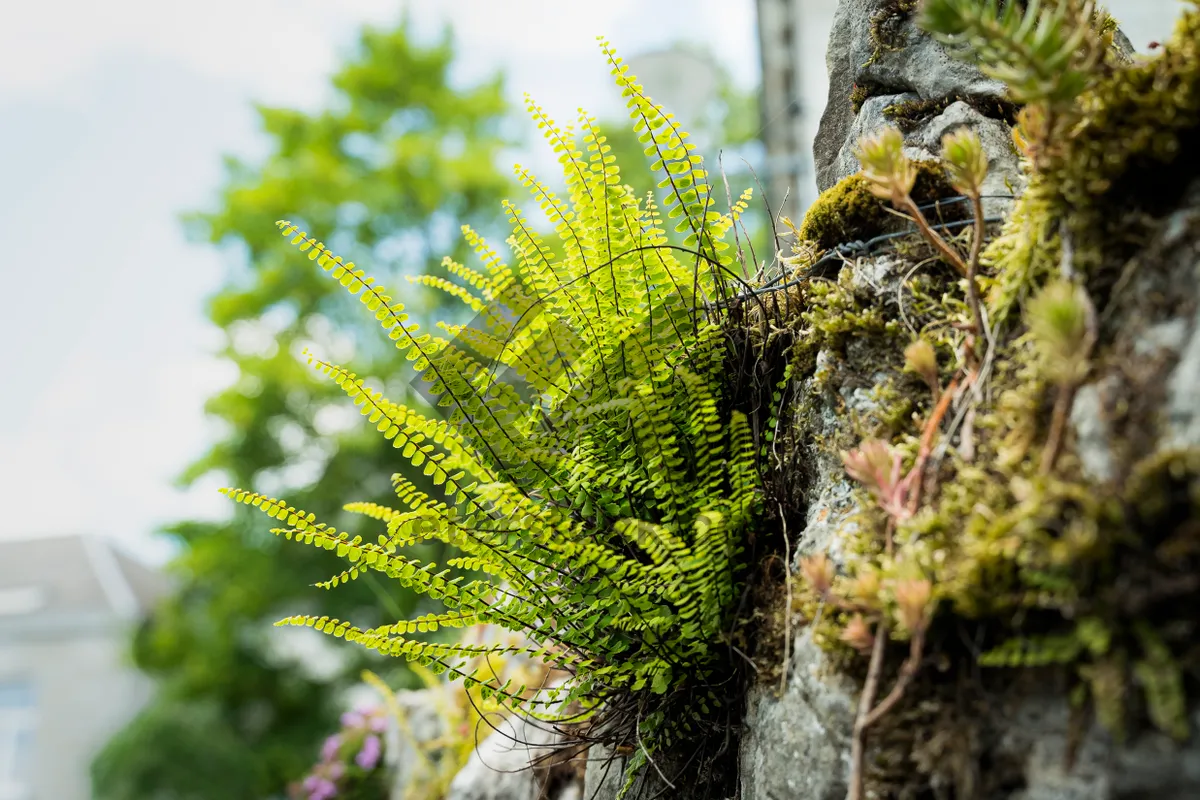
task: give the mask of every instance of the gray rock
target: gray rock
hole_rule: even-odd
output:
[[[1004,85],[986,77],[973,65],[953,58],[942,45],[920,31],[912,16],[902,20],[893,32],[897,50],[882,49],[877,56],[870,36],[871,18],[888,4],[888,0],[841,0],[835,14],[826,60],[830,79],[827,104],[814,141],[814,162],[818,187],[822,192],[858,168],[847,170],[842,151],[865,131],[875,130],[874,125],[883,120],[882,109],[899,98],[928,100],[963,95],[1000,98],[1004,96]],[[864,103],[862,111],[878,115],[867,122],[858,123],[849,96],[857,84],[875,84],[883,87],[883,94]],[[867,111],[873,99],[875,110]]]
[[[396,692],[395,699],[401,710],[401,719],[391,719],[386,734],[386,761],[392,772],[392,784],[391,797],[395,800],[406,800],[411,788],[419,786],[435,778],[435,770],[423,753],[423,745],[440,738],[445,732],[445,721],[436,708],[436,693],[429,690]]]
[[[1200,447],[1200,311],[1191,323],[1191,332],[1168,383],[1167,415],[1169,422],[1168,440],[1170,445],[1176,447]]]
[[[806,631],[796,638],[792,662],[785,691],[777,697],[774,687],[757,687],[750,693],[740,754],[742,800],[779,800],[783,798],[803,798],[807,800],[844,800],[849,769],[849,745],[854,719],[856,688],[852,682],[828,671],[824,664],[824,656]]]
[[[826,553],[836,564],[844,561],[840,545],[843,537],[856,529],[845,523],[845,516],[854,510],[852,498],[853,486],[848,479],[839,479],[827,472],[822,472],[818,480],[818,486],[815,498],[809,504],[807,514],[807,524],[796,540],[796,551],[793,561],[793,570],[802,556],[818,552]]]
[[[596,800],[614,800],[618,795],[624,781],[625,759],[612,757],[611,749],[597,744],[589,751],[583,791],[584,797]]]
[[[1187,341],[1190,327],[1188,320],[1180,318],[1176,318],[1148,327],[1134,343],[1134,354],[1139,357],[1155,357],[1166,351],[1177,354],[1182,352]]]
[[[984,184],[984,194],[991,196],[1010,196],[1024,185],[1018,158],[1011,139],[1011,129],[1004,121],[986,117],[965,102],[957,101],[949,106],[941,113],[905,131],[905,154],[915,160],[936,160],[940,157],[942,137],[961,127],[972,128],[980,138],[989,161],[989,172]],[[915,93],[872,97],[865,101],[859,114],[854,118],[844,142],[829,172],[831,180],[835,182],[859,171],[860,165],[854,154],[857,143],[861,137],[891,125],[882,112],[890,105],[915,99]],[[984,201],[985,215],[998,215],[1008,211],[1011,201],[990,197]]]
[[[1113,480],[1116,476],[1116,468],[1112,450],[1112,434],[1109,419],[1111,412],[1109,406],[1119,387],[1115,386],[1115,380],[1111,378],[1083,386],[1077,390],[1072,407],[1070,419],[1076,435],[1076,448],[1085,476],[1092,480],[1103,483]]]
[[[837,7],[831,28],[831,33],[826,55],[826,64],[829,77],[828,100],[820,121],[813,145],[814,165],[818,189],[822,192],[837,182],[833,177],[838,156],[846,140],[855,115],[849,99],[854,83],[856,65],[851,54],[851,43],[855,34],[854,23],[866,13],[864,0],[842,0]]]
[[[1070,710],[1062,696],[1032,693],[1014,705],[1015,713],[993,721],[999,731],[998,758],[1015,758],[1021,765],[1021,778],[1026,785],[1007,796],[1012,800],[1133,800],[1137,798],[1179,800],[1200,796],[1200,744],[1195,741],[1182,748],[1164,735],[1156,732],[1146,732],[1119,746],[1096,725],[1087,730],[1076,746],[1073,763],[1068,761]],[[1193,725],[1200,723],[1200,717],[1194,716]]]
[[[860,165],[854,155],[855,146],[863,136],[881,129],[891,124],[884,115],[884,109],[898,102],[908,102],[920,98],[914,93],[902,93],[876,96],[869,98],[863,103],[859,112],[851,117],[849,123],[840,139],[832,161],[825,165],[823,173],[818,165],[818,175],[823,177],[829,184],[819,183],[819,187],[822,191],[846,177],[859,171]],[[934,157],[933,153],[918,151],[914,152],[906,148],[906,154],[919,160],[926,160]]]
[[[919,139],[919,147],[934,155],[940,154],[942,137],[961,127],[968,127],[978,134],[988,158],[988,174],[983,185],[983,195],[1004,196],[1018,194],[1025,184],[1012,138],[1011,128],[1006,122],[985,116],[965,102],[959,101],[947,107],[943,112],[918,126],[906,135],[906,141]],[[984,210],[986,215],[998,215],[1009,211],[1012,202],[985,197]]]
[[[594,745],[589,753],[582,795],[587,800],[616,800],[625,784],[626,759],[622,757],[613,757],[610,749],[601,745]],[[654,797],[670,798],[672,789],[666,785],[653,767],[648,767],[639,773],[626,796],[630,800]],[[665,772],[671,773],[669,766]]]

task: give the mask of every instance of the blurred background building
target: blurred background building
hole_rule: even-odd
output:
[[[0,542],[0,800],[86,800],[91,797],[89,763],[105,741],[140,709],[152,692],[151,680],[133,667],[127,655],[129,634],[168,589],[164,578],[94,536],[77,536]]]
[[[812,145],[827,93],[824,54],[837,0],[755,0],[761,64],[761,135],[765,155],[760,170],[774,209],[778,209],[798,223],[804,211],[817,196],[812,161]]]

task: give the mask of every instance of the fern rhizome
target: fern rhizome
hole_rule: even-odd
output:
[[[387,525],[374,542],[336,530],[284,501],[235,488],[224,492],[280,521],[279,535],[334,551],[351,565],[323,585],[330,588],[372,569],[445,604],[445,612],[366,629],[330,617],[294,616],[278,623],[311,627],[458,678],[512,709],[552,724],[569,723],[582,741],[603,741],[629,753],[626,788],[649,759],[682,737],[696,738],[732,695],[729,635],[743,540],[756,512],[760,490],[747,417],[728,408],[724,386],[725,341],[716,312],[728,294],[734,251],[726,242],[750,196],[744,193],[727,214],[714,212],[715,196],[699,156],[673,117],[653,102],[604,41],[600,42],[666,198],[665,222],[652,192],[642,197],[623,184],[613,155],[592,117],[581,113],[578,131],[559,127],[531,100],[526,107],[562,165],[570,200],[563,200],[521,166],[515,171],[553,225],[556,236],[543,238],[513,204],[505,203],[515,260],[511,268],[481,236],[463,227],[484,268],[443,261],[450,278],[423,276],[414,280],[460,299],[476,317],[472,325],[437,324],[438,333],[421,331],[384,287],[286,220],[278,223],[284,235],[365,305],[424,383],[423,394],[442,412],[433,417],[390,401],[345,368],[310,357],[310,362],[339,385],[368,419],[435,488],[425,492],[402,473],[394,475],[395,508],[355,502],[346,507]],[[516,653],[543,660],[566,675],[561,684],[537,687],[498,684],[470,667],[483,655]],[[529,646],[458,644],[412,636],[485,623],[524,633]],[[459,551],[443,568],[407,557],[404,546],[437,539]]]

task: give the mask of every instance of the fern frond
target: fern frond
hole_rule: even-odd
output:
[[[624,183],[607,139],[593,117],[581,112],[578,129],[560,127],[528,97],[527,108],[558,158],[568,191],[562,199],[520,166],[516,171],[555,230],[544,238],[515,205],[506,203],[512,266],[469,226],[462,234],[483,265],[479,270],[444,259],[445,277],[421,276],[409,281],[453,296],[475,315],[469,324],[442,322],[429,334],[409,320],[404,306],[369,276],[284,220],[279,229],[368,308],[427,390],[436,410],[430,415],[393,402],[345,368],[310,357],[399,452],[408,472],[421,471],[434,489],[401,472],[393,476],[396,507],[354,502],[345,507],[387,527],[374,543],[338,531],[280,500],[238,490],[226,493],[282,522],[277,534],[337,552],[347,569],[319,585],[332,589],[372,569],[419,593],[441,601],[447,610],[368,629],[324,617],[291,617],[280,624],[310,626],[382,653],[412,660],[541,718],[562,718],[566,702],[583,718],[623,692],[677,698],[696,688],[694,707],[705,712],[720,701],[713,691],[727,662],[720,650],[736,596],[742,537],[757,511],[759,483],[747,418],[727,407],[724,390],[725,340],[713,301],[727,292],[728,236],[751,198],[744,192],[724,216],[716,212],[703,162],[674,117],[652,101],[605,41],[601,46],[625,95],[640,138],[666,193],[665,209],[683,243],[669,233],[652,192],[639,197]],[[530,692],[467,665],[488,655],[530,657],[564,670],[571,676],[562,688]],[[421,642],[410,636],[480,623],[522,632],[528,645]],[[404,548],[434,539],[455,549],[444,568],[403,556]],[[653,710],[637,729],[653,749],[677,733],[661,727],[662,713]]]

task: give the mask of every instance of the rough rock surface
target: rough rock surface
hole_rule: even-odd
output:
[[[1143,270],[1123,289],[1105,323],[1115,332],[1113,350],[1119,355],[1077,393],[1072,418],[1075,447],[1086,469],[1097,481],[1113,477],[1114,466],[1130,457],[1113,446],[1132,437],[1130,425],[1148,432],[1138,455],[1175,447],[1200,445],[1200,231],[1200,183],[1183,208],[1163,222],[1161,233],[1144,251],[1155,268]],[[965,780],[989,788],[981,797],[1011,800],[1133,800],[1137,798],[1200,798],[1200,739],[1181,746],[1158,732],[1146,732],[1120,744],[1095,724],[1080,734],[1073,763],[1069,765],[1070,711],[1064,688],[1038,675],[1035,679],[1014,687],[976,720],[972,751],[991,767],[987,774],[943,774],[942,796],[954,797],[966,787],[944,785]],[[804,630],[796,636],[785,692],[758,686],[750,694],[740,757],[741,800],[840,800],[845,797],[857,685],[833,671]],[[825,455],[813,464],[814,477],[806,493],[806,527],[795,537],[798,555],[824,551],[839,565],[845,559],[838,532],[849,510],[849,489],[841,464]],[[818,356],[818,371],[847,377],[841,385],[823,393],[803,385],[796,396],[816,398],[801,410],[815,435],[827,435],[844,422],[835,409],[840,406],[862,410],[869,401],[862,387],[868,375],[854,375],[853,347],[849,347],[847,365],[828,352]],[[881,304],[893,296],[903,265],[887,254],[850,263],[855,288],[877,295]],[[1137,398],[1150,398],[1150,411],[1131,413],[1125,408]],[[1200,729],[1200,709],[1192,709],[1193,730]]]
[[[589,754],[583,789],[583,797],[589,800],[616,800],[624,784],[625,759],[620,757],[612,758],[610,749],[596,745]],[[645,795],[652,796],[662,787],[651,772],[645,772],[636,780],[629,796],[636,797]]]
[[[859,168],[848,150],[862,132],[875,129],[884,122],[883,109],[895,103],[910,100],[933,100],[968,95],[980,97],[1003,98],[1004,85],[983,75],[976,67],[952,58],[943,47],[918,29],[912,16],[903,12],[892,17],[887,34],[892,47],[876,50],[871,38],[872,18],[898,6],[895,0],[841,0],[835,14],[826,60],[829,77],[828,101],[814,142],[814,162],[819,190],[823,191]],[[906,142],[918,148],[924,147],[926,128],[947,126],[933,119],[906,134]],[[856,86],[873,86],[872,94],[857,115],[849,97]],[[990,151],[993,158],[1002,158],[1001,151]]]
[[[846,777],[849,771],[849,734],[853,727],[855,686],[848,680],[824,669],[821,652],[806,633],[796,637],[786,689],[779,695],[775,687],[756,686],[749,699],[741,750],[741,800],[775,800],[779,798],[812,798],[816,800],[844,800],[847,790]]]
[[[1115,332],[1115,351],[1122,356],[1077,392],[1071,417],[1084,467],[1095,477],[1104,479],[1103,467],[1122,455],[1117,443],[1148,439],[1145,433],[1157,433],[1156,439],[1132,443],[1139,451],[1200,446],[1200,289],[1200,183],[1194,185],[1179,209],[1162,222],[1160,234],[1148,244],[1133,267],[1140,263],[1155,264],[1155,269],[1137,269],[1128,283],[1116,289],[1109,308],[1100,311],[1108,327]],[[1146,429],[1139,437],[1127,422],[1124,430],[1113,430],[1114,421],[1130,415],[1123,408],[1140,400],[1152,406],[1150,416],[1137,416],[1132,423]]]

